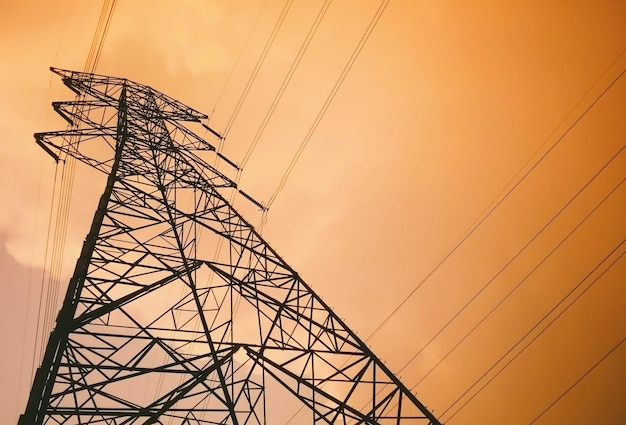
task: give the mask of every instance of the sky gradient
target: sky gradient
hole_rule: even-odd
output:
[[[626,319],[626,212],[626,118],[626,53],[626,1],[413,1],[391,0],[268,214],[263,236],[373,349],[445,424],[606,424],[626,422]],[[71,99],[72,94],[47,68],[83,69],[101,8],[100,1],[1,1],[0,132],[4,154],[0,158],[0,297],[0,423],[16,423],[28,393],[55,166],[34,143],[32,133],[65,128],[50,106],[51,101]],[[285,2],[279,1],[184,1],[176,2],[135,1],[118,3],[96,72],[128,78],[151,86],[211,116],[210,126],[223,133]],[[258,200],[267,203],[380,3],[369,1],[333,1],[242,173],[240,186]],[[240,164],[323,2],[295,0],[225,140],[223,153]],[[67,282],[105,182],[78,165],[61,281]],[[234,203],[254,225],[262,215],[242,198]]]

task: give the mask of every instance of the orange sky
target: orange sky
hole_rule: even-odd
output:
[[[586,110],[626,67],[626,3],[622,1],[391,1],[269,213],[263,236],[364,340],[408,294],[421,285],[370,341],[375,352],[396,372],[419,353],[398,375],[445,424],[529,424],[575,383],[535,424],[617,424],[626,422],[626,349],[624,345],[626,300],[626,218],[626,151],[626,76],[619,79],[586,114]],[[63,128],[65,122],[54,116],[50,102],[72,98],[48,66],[82,70],[100,11],[101,2],[2,0],[0,34],[0,124],[3,152],[0,161],[0,339],[0,423],[15,423],[26,401],[50,198],[55,167],[33,142],[33,132]],[[211,115],[211,127],[223,131],[283,5],[283,0],[207,1],[143,1],[119,1],[97,71],[142,82]],[[333,2],[243,173],[240,187],[263,202],[267,202],[380,2],[366,0]],[[224,154],[240,163],[323,1],[295,1],[225,142]],[[103,185],[79,165],[64,263],[69,274]],[[498,200],[547,152],[545,157],[428,280],[424,280],[494,200]],[[261,215],[241,199],[235,201],[252,223],[258,223]],[[556,318],[552,324],[489,383],[490,378]],[[439,334],[446,323],[483,287],[481,294]],[[513,346],[513,351],[472,388],[474,383]],[[514,345],[547,314],[551,313],[519,345]],[[612,353],[578,383],[579,379],[608,353]],[[258,14],[258,24],[245,42]]]

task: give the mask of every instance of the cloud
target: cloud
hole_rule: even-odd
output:
[[[41,279],[41,269],[20,265],[8,251],[6,246],[7,238],[5,234],[0,234],[0,268],[2,275],[0,282],[0,324],[0,339],[3,343],[0,360],[0,382],[4,383],[0,388],[0,412],[15,412],[22,411],[29,389],[26,384],[31,373],[32,355],[34,351],[35,327],[37,316],[39,294],[41,287],[39,283]],[[5,423],[17,423],[17,414],[9,420]]]
[[[114,58],[121,52],[123,57],[133,60],[130,56],[123,53],[132,50],[134,59],[140,59],[148,51],[157,52],[162,64],[154,69],[165,69],[169,75],[179,78],[187,73],[195,77],[221,71],[230,64],[232,57],[232,49],[217,40],[223,41],[232,38],[233,34],[222,34],[217,31],[222,28],[223,12],[219,7],[206,7],[199,2],[188,0],[180,3],[174,10],[167,3],[143,2],[135,2],[118,5],[107,41],[107,48]]]

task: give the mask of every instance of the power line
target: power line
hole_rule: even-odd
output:
[[[39,214],[36,214],[34,228],[30,262],[28,275],[27,300],[25,315],[24,325],[22,329],[22,340],[20,352],[20,367],[18,375],[18,395],[16,398],[16,415],[18,413],[25,364],[30,363],[29,377],[27,382],[32,382],[35,365],[35,352],[37,349],[37,343],[40,318],[41,305],[43,294],[43,271],[37,310],[37,320],[35,330],[35,337],[31,359],[24,355],[27,339],[27,325],[33,303],[31,300],[31,295],[33,283],[33,270],[35,259],[35,240],[38,232]],[[61,34],[57,43],[54,58],[56,61],[67,27],[67,23],[72,6],[69,2],[63,21]],[[39,212],[42,183],[42,170],[43,162],[41,160],[39,170],[39,182],[37,191],[35,211]],[[46,242],[50,239],[50,225],[52,218],[52,210],[54,203],[54,196],[52,196],[48,223]],[[52,81],[52,75],[50,75],[48,90],[48,103],[51,103]],[[52,186],[54,195],[58,167],[55,167],[55,174]],[[46,107],[45,120],[47,125],[50,115],[50,109]],[[43,259],[45,264],[47,252]]]
[[[561,241],[554,250],[552,250],[548,256],[550,256],[564,241],[566,239],[585,221],[589,218],[589,216],[595,212],[613,193],[623,184],[626,179],[622,179],[618,185],[613,188],[589,214],[567,235],[565,239]],[[449,419],[456,415],[460,410],[479,393],[484,389],[486,385],[492,381],[504,368],[501,370],[491,379],[477,392],[450,417]],[[465,336],[462,338],[461,342],[479,326],[485,319],[488,316],[502,303],[502,301],[490,311],[487,316],[480,321],[477,325],[473,327],[471,331]],[[442,413],[442,415],[449,411],[451,407],[459,401],[465,393],[460,397],[450,406]],[[528,347],[531,343],[535,341],[538,336],[545,331],[545,329],[530,342],[524,349]],[[539,265],[535,267],[531,273],[539,267],[547,258],[546,256]],[[509,365],[513,360],[518,357],[521,352],[520,352],[508,363],[505,367]],[[576,300],[582,296],[582,294],[576,299]],[[508,297],[511,293],[511,292],[506,296]],[[460,344],[458,344],[453,348],[455,348]],[[557,317],[558,318],[565,310]],[[528,276],[528,275],[524,278],[525,280]],[[555,321],[551,322],[552,323]]]
[[[265,0],[262,5],[258,13],[252,26],[247,35],[243,45],[240,50],[236,60],[231,69],[226,80],[223,85],[221,90],[214,104],[209,120],[210,120],[220,101],[237,67],[250,40],[251,36],[256,28],[260,18],[264,10],[268,0]],[[220,136],[217,152],[222,152],[225,138]],[[219,165],[220,157],[216,156],[214,166],[216,169]]]
[[[316,33],[332,1],[333,0],[325,0],[306,36],[306,37],[283,80],[279,89],[266,113],[264,118],[253,139],[253,140],[245,154],[240,167],[244,168],[249,160],[264,131],[292,78],[300,63],[302,58],[307,50],[312,39]]]
[[[280,182],[276,190],[270,199],[266,209],[263,213],[262,224],[263,225],[270,207],[286,183],[289,176],[301,155],[331,103],[353,65],[371,34],[378,23],[390,0],[383,0],[380,4],[375,14],[369,23],[362,36],[337,80],[326,100],[304,138],[282,177]],[[290,424],[300,413],[305,408],[302,406],[288,419],[285,425]]]
[[[444,415],[464,397],[499,364],[510,354],[548,318],[560,306],[612,256],[615,254],[625,241],[623,240],[596,265],[596,266],[555,305],[505,353],[452,403],[441,413]],[[449,419],[453,417],[461,410],[472,400],[516,359],[533,343],[546,331],[573,305],[607,273],[617,262],[623,258],[626,252],[623,252],[611,263],[585,288],[567,305],[519,351],[499,370],[487,381],[461,406],[454,413]]]
[[[600,74],[589,88],[569,110],[542,143],[515,174],[506,184],[498,194],[479,215],[465,232],[464,235],[468,233],[479,221],[482,216],[487,213],[491,206],[495,204],[498,199],[505,193],[507,187],[514,183],[514,182],[526,167],[530,164],[532,160],[547,144],[556,134],[559,128],[563,126],[567,120],[589,95],[605,76],[614,65],[623,57],[626,52],[625,48],[604,68],[604,71]]]
[[[53,328],[54,312],[57,307],[60,282],[69,217],[69,210],[72,194],[75,166],[75,161],[70,155],[62,163],[62,172],[59,186],[51,254],[49,268],[46,267],[49,247],[52,219],[54,215],[54,201],[56,197],[56,183],[53,189],[53,199],[50,209],[50,220],[44,258],[44,273],[42,277],[42,284],[37,323],[34,352],[43,355],[45,342],[45,334]],[[116,6],[117,0],[104,0],[90,47],[83,69],[87,72],[94,72],[97,67]],[[48,281],[45,299],[45,305],[42,305],[43,291],[46,274],[45,269],[48,269]],[[39,332],[39,325],[43,315],[41,332]],[[35,360],[39,360],[35,354],[33,360],[33,370]],[[74,145],[70,145],[74,149],[78,148]],[[77,126],[78,122],[71,125]]]
[[[614,187],[581,221],[543,258],[514,288],[509,291],[507,295],[503,298],[468,332],[430,369],[417,383],[412,386],[411,390],[413,390],[437,367],[473,333],[481,325],[490,317],[492,313],[503,304],[505,300],[509,298],[543,263],[555,252],[556,252],[561,245],[575,233],[578,228],[584,224],[603,203],[623,184],[626,179],[624,179]],[[417,356],[426,347],[424,346],[399,370],[399,373],[403,371]],[[465,393],[460,397],[439,416],[442,416],[465,395]],[[551,222],[559,215],[563,212],[569,203],[562,208],[550,222]],[[473,299],[465,305],[461,311],[466,308]],[[445,325],[448,326],[453,319],[461,312],[459,311],[456,316]],[[428,344],[434,340],[434,339],[441,331],[437,335],[430,340]],[[577,197],[584,188],[578,192]],[[460,410],[466,405],[464,404],[459,410]],[[488,284],[496,278],[494,277]],[[597,177],[597,173],[593,178]],[[476,392],[472,398],[476,396]],[[576,287],[580,286],[581,282]],[[609,162],[613,160],[614,156]],[[587,187],[589,183],[584,186]],[[506,268],[510,262],[505,266]],[[587,276],[583,281],[589,277]],[[613,253],[612,251],[609,256]],[[624,149],[622,148],[620,152]]]
[[[599,208],[624,182],[626,179],[623,179],[620,183],[611,190],[573,229],[521,280],[496,305],[490,309],[488,313],[477,323],[440,359],[436,365],[432,368],[415,384],[413,388],[419,384],[440,364],[455,350],[499,308],[521,285],[563,245]]]
[[[32,363],[29,379],[31,383],[33,379],[33,373],[36,367],[35,363],[38,359],[36,353],[38,349],[37,342],[39,338],[39,334],[42,309],[42,302],[44,298],[44,291],[45,273],[46,269],[44,264],[40,289],[35,332],[35,343],[33,348]],[[56,185],[58,173],[58,167],[55,167],[55,171],[52,185],[53,189],[50,205],[48,220],[46,242],[44,254],[44,263],[47,257],[51,233],[53,212],[56,193]],[[41,332],[43,333],[45,328],[41,328]]]
[[[555,405],[565,396],[577,385],[593,371],[597,367],[601,364],[623,344],[626,339],[622,339],[620,342],[611,349],[597,362],[590,368],[577,380],[569,387],[530,423],[529,425],[533,424],[539,419]]]
[[[57,308],[58,296],[67,231],[75,170],[75,161],[70,157],[67,162],[63,162],[63,170],[61,176],[61,187],[54,234],[50,274],[48,287],[46,308],[44,316],[44,330],[42,336],[48,331],[52,329],[54,316],[54,312]],[[84,68],[85,72],[94,72],[97,65],[116,4],[116,0],[104,0],[99,18]],[[73,122],[73,127],[79,124]],[[79,147],[73,145],[74,150]],[[42,341],[42,353],[43,351],[43,339]]]
[[[223,143],[236,119],[262,66],[289,11],[294,0],[287,0],[284,5],[279,16],[265,45],[245,86],[227,123],[222,137],[221,138],[219,149],[221,150]],[[241,178],[242,168],[239,167],[234,181],[238,184]],[[233,192],[228,201],[233,204],[236,192]],[[216,255],[218,255],[221,250],[221,243],[216,250]],[[216,167],[218,163],[216,159]]]
[[[302,58],[307,50],[310,43],[333,0],[325,0],[299,49],[299,50],[282,82],[280,87],[272,103],[268,109],[261,125],[257,131],[253,140],[249,146],[244,156],[241,164],[237,171],[235,182],[238,184],[241,178],[241,175],[245,166],[249,160],[265,129],[284,93],[300,63]],[[222,243],[221,238],[218,242],[214,256],[215,259],[221,253]],[[236,192],[232,192],[229,201],[233,205]],[[259,233],[262,233],[263,222],[259,228]],[[220,142],[220,147],[224,139],[223,137]],[[213,275],[209,277],[212,279]]]
[[[437,265],[391,313],[379,325],[368,337],[365,341],[369,341],[397,312],[411,296],[452,254],[502,202],[530,173],[547,155],[576,125],[619,79],[626,71],[624,69],[583,112],[567,129],[542,157],[529,170],[486,215],[475,225]],[[561,209],[500,271],[482,288],[423,346],[402,366],[398,373],[402,371],[456,319],[478,296],[509,265],[549,226],[580,194],[623,150],[626,146],[622,146],[620,150],[611,157],[601,168]],[[445,357],[438,362],[419,382],[412,387],[412,390],[445,359],[470,334],[466,334]],[[522,281],[485,317],[469,332],[471,333],[509,296],[524,282]],[[594,85],[599,81],[626,51],[625,48],[618,56],[605,70]],[[590,214],[598,208],[598,204]],[[592,90],[590,88],[584,97]],[[577,104],[582,103],[582,98]]]
[[[469,230],[453,247],[417,285],[405,297],[383,320],[365,340],[367,342],[397,313],[416,292],[457,250],[491,215],[511,194],[526,178],[544,160],[581,120],[616,83],[624,74],[626,70],[623,70],[593,101],[576,119],[565,131],[522,176],[505,194],[500,200],[496,202],[482,218],[476,223],[471,226]]]
[[[96,69],[100,60],[104,44],[107,37],[110,26],[115,9],[117,4],[117,0],[112,0],[110,5],[102,33],[98,45],[93,62],[92,68],[91,72],[95,72]]]
[[[389,0],[383,0],[380,4],[376,12],[355,48],[323,105],[299,146],[283,175],[279,183],[277,188],[270,198],[264,213],[265,215],[284,187],[290,175],[306,147],[335,97],[340,88],[374,29],[377,25],[380,18],[388,5]]]
[[[239,183],[244,168],[248,162],[268,124],[273,114],[292,78],[300,63],[302,58],[306,52],[310,43],[333,0],[325,0],[299,49],[299,50],[282,82],[280,87],[265,115],[262,122],[257,131],[243,158],[240,166],[237,171],[235,182]],[[230,196],[230,202],[233,204],[235,192]],[[263,217],[262,222],[258,229],[261,234],[263,226]]]
[[[282,82],[280,87],[271,104],[267,111],[262,123],[256,133],[243,158],[241,165],[239,167],[235,180],[238,185],[243,170],[250,158],[264,131],[275,110],[300,63],[302,58],[307,50],[310,43],[333,0],[326,0],[323,4],[299,49],[299,50]],[[223,239],[219,239],[213,257],[216,260],[220,254],[223,246]],[[233,317],[237,315],[239,308],[241,298],[237,298],[234,310]],[[260,67],[267,53],[265,50],[257,64]],[[233,204],[236,192],[232,192],[229,203]],[[270,47],[276,34],[274,32],[268,41]],[[283,14],[277,23],[279,29],[282,24],[281,18],[285,19]],[[204,403],[205,408],[208,405],[210,398],[207,398]],[[223,144],[224,138],[220,139],[220,151]],[[215,275],[211,274],[208,281],[210,283]],[[252,82],[256,76],[256,72],[251,75]],[[259,229],[260,234],[262,230],[262,224]],[[161,380],[158,385],[158,389],[162,383]],[[231,299],[231,309],[233,308]],[[266,49],[269,50],[268,44]]]
[[[265,8],[268,0],[264,0],[264,1],[255,19],[253,24],[248,33],[244,42],[232,67],[213,106],[211,115],[212,115],[220,101],[240,61],[253,33],[257,26],[261,15]]]
[[[242,106],[245,101],[261,67],[263,64],[269,51],[272,46],[279,31],[291,7],[293,0],[287,0],[272,31],[256,64],[232,113],[226,125],[223,136],[226,137],[238,115]]]
[[[540,235],[561,215],[604,171],[624,150],[626,146],[622,146],[560,209],[551,219],[547,221],[544,225],[507,263],[476,293],[465,303],[461,309],[457,311],[435,335],[410,358],[400,370],[403,370],[414,360],[477,299],[523,252],[535,242]],[[551,254],[555,252],[560,245],[595,211],[600,204],[598,204],[553,250],[502,299],[498,303],[492,310],[445,355],[415,384],[417,386],[437,367],[482,323],[510,296],[523,284],[526,280]],[[605,198],[600,202],[604,202]]]

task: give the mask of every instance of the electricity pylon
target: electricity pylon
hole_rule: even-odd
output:
[[[291,422],[299,408],[308,423],[375,424],[440,424],[418,400],[228,202],[223,192],[237,190],[235,183],[202,158],[215,147],[187,128],[208,117],[149,87],[129,80],[52,68],[78,96],[76,101],[53,102],[54,109],[71,124],[68,130],[35,134],[36,142],[57,160],[72,157],[108,175],[105,187],[79,257],[62,306],[34,380],[27,406],[18,424],[270,424]]]

